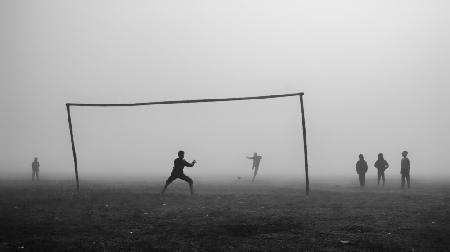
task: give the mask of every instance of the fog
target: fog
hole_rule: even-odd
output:
[[[337,176],[355,176],[355,164],[360,153],[364,154],[369,165],[369,176],[375,176],[374,162],[381,151],[391,166],[387,171],[387,177],[399,177],[401,152],[407,149],[411,163],[412,178],[450,178],[446,156],[450,146],[450,100],[450,32],[448,28],[450,5],[447,1],[282,1],[106,1],[10,1],[0,2],[0,148],[0,178],[31,178],[31,163],[36,156],[41,164],[41,178],[75,178],[65,103],[126,103],[190,99],[237,97],[304,92],[310,175],[314,178]],[[187,161],[198,160],[196,167],[184,169],[190,177],[251,177],[251,161],[245,158],[256,152],[262,156],[259,176],[269,179],[279,176],[302,180],[304,176],[304,166],[300,106],[298,96],[267,100],[112,108],[72,107],[72,119],[79,164],[79,172],[82,179],[109,177],[145,179],[169,174],[178,150],[185,150]]]

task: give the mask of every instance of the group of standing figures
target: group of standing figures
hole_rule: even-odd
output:
[[[407,181],[407,187],[410,188],[410,160],[407,158],[408,152],[403,150],[402,154],[400,174],[401,174],[401,186],[403,189]],[[378,170],[377,175],[377,185],[380,186],[380,180],[382,180],[382,185],[385,186],[385,170],[389,168],[389,164],[384,158],[382,153],[379,153],[377,161],[374,163],[374,167]],[[364,159],[363,154],[359,154],[359,159],[356,164],[356,171],[359,176],[360,186],[363,187],[365,186],[365,175],[368,171],[368,167],[367,163]]]

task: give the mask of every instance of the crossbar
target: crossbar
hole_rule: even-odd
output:
[[[192,103],[216,102],[233,101],[244,100],[267,99],[284,97],[300,95],[301,96],[305,94],[301,92],[299,93],[295,93],[276,95],[257,96],[247,97],[232,98],[210,99],[204,99],[186,100],[164,101],[154,102],[132,103],[109,103],[111,104],[103,103],[66,103],[66,105],[71,106],[79,106],[102,107],[109,107],[132,106],[156,105],[169,104]]]

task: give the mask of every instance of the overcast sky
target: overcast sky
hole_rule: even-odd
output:
[[[30,1],[6,0],[0,2],[0,148],[0,177],[31,176],[31,162],[36,155],[41,161],[41,176],[73,178],[73,164],[65,106],[65,102],[108,103],[121,103],[187,99],[220,98],[304,92],[311,177],[354,174],[358,154],[363,152],[369,164],[369,176],[375,176],[374,162],[378,153],[382,151],[391,166],[387,172],[388,177],[399,177],[401,151],[408,150],[410,154],[412,176],[417,178],[427,176],[450,177],[447,156],[450,149],[450,28],[450,2],[442,0],[353,1],[266,1],[262,0],[234,1],[145,1],[141,0],[125,1]],[[257,152],[262,155],[261,176],[286,175],[304,177],[300,108],[298,96],[274,100],[129,108],[73,108],[72,112],[80,175],[82,179],[103,175],[138,176],[144,179],[159,175],[168,175],[178,149],[186,150],[186,160],[197,159],[198,165],[186,171],[191,177],[233,175],[250,176],[251,161],[245,158]]]

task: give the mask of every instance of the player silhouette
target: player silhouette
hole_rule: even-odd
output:
[[[194,194],[193,187],[193,180],[189,177],[184,174],[183,170],[185,166],[190,167],[195,166],[193,165],[197,162],[194,159],[192,163],[190,163],[184,160],[184,151],[180,150],[178,153],[178,157],[174,161],[174,166],[171,173],[170,177],[166,180],[166,183],[161,193],[164,194],[169,184],[173,182],[177,178],[181,179],[185,181],[189,184],[191,195]]]
[[[378,159],[375,163],[374,165],[378,170],[377,176],[378,175],[377,183],[378,187],[380,183],[380,179],[382,179],[383,185],[384,187],[385,183],[385,170],[390,166],[384,158],[382,153],[379,153],[378,155]]]
[[[405,185],[405,179],[409,190],[410,186],[410,161],[407,157],[408,153],[407,151],[403,151],[402,154],[403,158],[401,160],[401,188],[403,189]]]
[[[365,174],[366,174],[368,170],[368,166],[366,160],[365,162],[363,154],[359,154],[359,159],[356,164],[356,171],[359,176],[360,186],[360,187],[364,187],[365,185]]]
[[[246,158],[251,159],[253,160],[252,169],[253,171],[254,169],[254,175],[252,181],[252,182],[254,181],[256,176],[258,172],[259,167],[261,158],[262,158],[262,156],[258,156],[256,152],[255,152],[253,156],[254,157],[248,157]]]
[[[36,180],[39,181],[39,169],[40,165],[38,161],[38,159],[39,158],[35,157],[33,162],[32,163],[32,182],[36,176]]]

